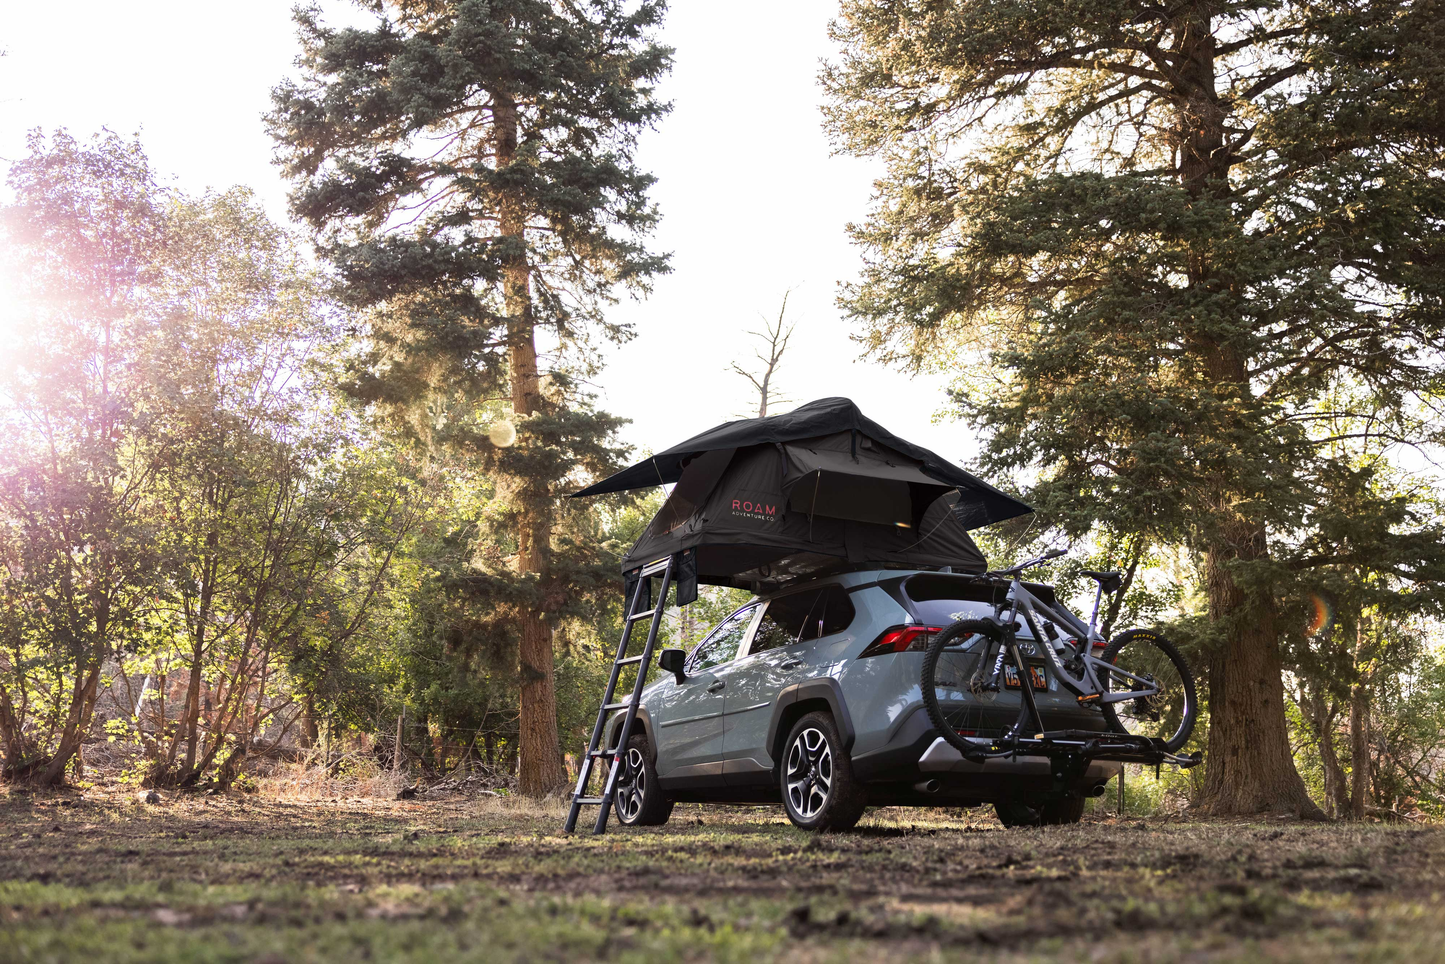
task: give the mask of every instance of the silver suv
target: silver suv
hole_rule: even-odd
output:
[[[1005,825],[1077,822],[1086,796],[1100,794],[1120,764],[1095,761],[1068,785],[1060,787],[1046,758],[1025,756],[969,761],[938,735],[925,713],[920,686],[922,659],[931,634],[959,619],[992,616],[991,583],[978,577],[921,570],[887,570],[831,574],[750,602],[722,621],[690,654],[668,649],[661,655],[662,678],[645,689],[613,803],[619,820],[629,826],[665,824],[676,801],[768,803],[779,798],[795,826],[816,830],[851,828],[869,805],[974,806],[992,802]],[[1054,680],[1051,667],[1025,629],[1019,635],[1042,719],[1049,729],[1106,730],[1099,710],[1083,707]],[[1011,666],[1003,689],[975,709],[979,740],[1000,736],[1019,716],[1020,682]],[[609,720],[606,746],[615,746],[623,713]],[[1028,590],[1052,603],[1051,588],[1030,584]]]

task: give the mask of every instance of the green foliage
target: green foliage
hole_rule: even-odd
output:
[[[323,253],[337,268],[340,296],[365,319],[365,334],[348,351],[348,391],[388,419],[392,429],[457,470],[488,473],[499,481],[492,503],[446,557],[433,558],[451,630],[491,651],[510,643],[520,656],[523,789],[537,794],[559,789],[563,780],[555,728],[552,632],[557,623],[591,610],[616,581],[612,554],[592,539],[585,511],[562,501],[582,477],[610,472],[624,455],[614,436],[622,421],[597,409],[576,378],[595,369],[594,333],[617,341],[629,334],[604,316],[620,287],[642,294],[667,261],[642,245],[658,216],[646,193],[653,182],[632,160],[638,132],[666,112],[652,88],[670,63],[670,51],[649,40],[665,9],[659,2],[558,5],[534,0],[430,2],[405,1],[381,7],[367,27],[331,29],[313,8],[299,11],[302,78],[277,87],[269,124],[292,190],[292,211],[314,230]],[[552,372],[538,370],[538,331],[556,349]]]
[[[863,280],[842,298],[874,356],[911,366],[962,369],[953,401],[987,436],[986,466],[1028,480],[1030,500],[1068,537],[1138,538],[1157,548],[1198,554],[1210,617],[1202,629],[1215,674],[1227,663],[1241,684],[1277,690],[1280,601],[1296,594],[1301,572],[1344,558],[1403,606],[1419,584],[1440,578],[1441,531],[1394,492],[1363,479],[1393,443],[1430,444],[1439,438],[1430,416],[1441,382],[1445,128],[1440,125],[1445,20],[1435,0],[1386,5],[1340,0],[1156,7],[1133,2],[905,3],[847,0],[833,29],[844,54],[825,74],[832,131],[846,150],[880,157],[888,169],[869,220],[852,230],[867,254]],[[1265,724],[1242,703],[1214,707],[1222,759],[1266,746],[1272,771],[1288,767],[1282,712]],[[1226,807],[1301,806],[1293,790],[1217,786]]]
[[[31,314],[5,372],[8,466],[0,484],[0,533],[5,657],[0,662],[0,727],[8,770],[49,756],[42,778],[54,782],[94,725],[139,747],[150,782],[190,784],[237,752],[285,735],[299,717],[293,695],[356,721],[383,671],[374,651],[361,644],[414,510],[396,461],[381,445],[358,443],[361,422],[327,387],[332,315],[293,238],[270,222],[244,189],[192,199],[155,190],[141,148],[107,136],[84,146],[62,134],[31,140],[32,155],[10,171],[17,203],[6,211],[17,272],[32,289]],[[94,719],[103,694],[114,688],[106,718]]]
[[[1383,808],[1402,813],[1420,812],[1437,819],[1445,815],[1445,781],[1442,777],[1440,762],[1445,755],[1445,652],[1437,645],[1405,668],[1376,680],[1373,687],[1373,729],[1371,770],[1374,795]]]
[[[0,541],[3,547],[6,671],[0,690],[0,731],[8,768],[42,762],[40,779],[59,781],[86,732],[105,661],[124,651],[124,638],[141,624],[156,577],[158,520],[142,501],[143,486],[156,469],[154,454],[132,441],[150,429],[143,375],[133,366],[134,347],[151,336],[154,322],[141,310],[140,291],[164,237],[163,199],[139,146],[109,135],[84,145],[62,131],[47,141],[38,131],[29,137],[30,156],[12,166],[8,180],[15,202],[4,210],[7,258],[20,276],[32,321],[4,360],[0,386],[7,404],[0,411]]]
[[[326,254],[337,264],[347,302],[369,312],[369,339],[356,347],[354,390],[363,398],[407,410],[411,430],[429,439],[438,427],[422,423],[419,407],[443,405],[455,433],[463,429],[477,399],[495,395],[506,387],[509,311],[501,296],[502,276],[515,257],[525,255],[532,287],[527,322],[550,329],[561,346],[579,348],[590,325],[617,339],[627,334],[601,314],[616,284],[645,289],[649,277],[665,269],[665,258],[647,252],[637,241],[658,219],[645,194],[654,180],[632,164],[636,133],[667,110],[653,97],[653,85],[669,65],[670,51],[647,40],[664,12],[660,2],[627,5],[611,0],[574,6],[518,0],[500,4],[475,2],[407,3],[394,4],[368,28],[327,28],[313,9],[298,12],[303,80],[278,86],[269,125],[281,148],[284,172],[294,181],[293,210],[317,231]],[[521,236],[509,235],[498,222],[514,209],[524,225]],[[577,440],[586,436],[558,423],[537,428]]]

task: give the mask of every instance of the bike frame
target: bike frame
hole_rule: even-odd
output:
[[[1115,703],[1158,695],[1159,689],[1157,683],[1126,671],[1092,655],[1095,641],[1103,641],[1094,628],[1102,595],[1102,585],[1099,590],[1090,622],[1085,624],[1060,604],[1051,606],[1029,591],[1016,573],[1011,577],[1004,600],[996,606],[996,613],[1004,629],[1005,639],[991,676],[991,680],[1002,672],[1002,661],[1006,653],[1011,655],[1021,679],[1021,688],[1026,695],[1026,702],[1032,703],[1032,683],[1027,681],[1027,667],[1017,642],[1015,626],[1021,615],[1038,645],[1043,649],[1060,684],[1083,700],[1092,703]],[[1062,623],[1080,642],[1076,648],[1055,633],[1049,634],[1043,627]],[[1106,690],[1102,681],[1106,678],[1127,681],[1141,688]],[[1065,666],[1059,650],[1068,650],[1070,662],[1078,659],[1082,673],[1076,677]]]
[[[1003,672],[1003,660],[1010,656],[1019,674],[1021,697],[1018,719],[1001,738],[983,741],[962,750],[965,758],[978,763],[994,757],[1042,755],[1049,759],[1054,791],[1065,792],[1084,775],[1091,760],[1102,759],[1158,766],[1167,763],[1189,769],[1203,761],[1199,750],[1185,756],[1170,751],[1161,739],[1088,730],[1046,731],[1037,705],[1033,683],[1016,637],[1021,615],[1039,645],[1043,646],[1053,667],[1053,677],[1077,696],[1080,704],[1115,703],[1159,694],[1160,690],[1156,682],[1128,672],[1090,654],[1096,642],[1103,641],[1095,628],[1105,585],[1100,582],[1089,624],[1085,624],[1057,601],[1051,605],[1029,591],[1019,578],[1024,570],[1063,553],[1057,550],[1039,558],[987,576],[997,588],[1007,587],[1002,600],[994,604],[995,618],[1004,635],[988,683],[995,689]],[[1102,680],[1132,681],[1130,690],[1104,691]],[[1054,631],[1056,622],[1072,632],[1079,643],[1072,646]],[[1080,668],[1079,676],[1070,672],[1059,654],[1068,650],[1068,661]],[[983,655],[988,655],[989,637],[985,638]]]

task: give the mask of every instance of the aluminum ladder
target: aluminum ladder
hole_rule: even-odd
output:
[[[579,776],[564,829],[567,834],[574,831],[581,808],[587,805],[598,805],[599,809],[593,831],[597,835],[605,832],[618,779],[626,757],[626,751],[646,681],[669,589],[673,580],[677,556],[670,555],[643,566],[627,602],[622,635],[591,739],[581,765]],[[602,758],[611,758],[611,764],[600,796],[586,796],[595,761]],[[623,667],[636,664],[639,668],[630,698],[614,703],[615,692]],[[608,749],[603,746],[609,713],[621,709],[626,710],[616,746]],[[641,655],[627,655],[634,624],[644,619],[650,619],[646,640]],[[642,612],[636,611],[640,601],[648,597],[651,578],[661,573],[660,590],[650,608]]]

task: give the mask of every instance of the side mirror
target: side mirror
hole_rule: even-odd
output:
[[[672,673],[677,683],[682,685],[687,679],[684,670],[684,666],[686,659],[686,653],[680,649],[663,649],[659,657],[658,664],[663,671]]]

